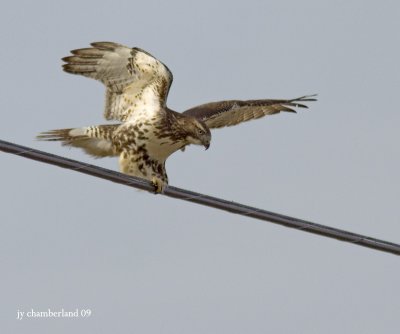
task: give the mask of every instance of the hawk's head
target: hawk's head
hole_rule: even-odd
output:
[[[202,145],[207,149],[209,148],[211,139],[211,134],[210,130],[204,122],[195,118],[191,117],[185,122],[185,128],[187,136],[186,138],[189,143],[191,144]]]

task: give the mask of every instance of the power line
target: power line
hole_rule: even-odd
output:
[[[253,218],[278,224],[331,238],[353,243],[357,245],[395,254],[400,256],[400,245],[393,243],[346,231],[279,214],[237,203],[171,186],[168,186],[163,194],[166,196],[183,200]],[[0,140],[0,150],[34,160],[68,169],[132,187],[153,192],[155,188],[149,181],[96,166],[69,159],[12,143]]]

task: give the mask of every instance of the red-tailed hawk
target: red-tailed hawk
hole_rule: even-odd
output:
[[[107,120],[115,120],[119,123],[57,130],[40,133],[37,138],[41,140],[60,141],[65,145],[82,148],[86,153],[96,157],[119,156],[120,170],[124,173],[149,180],[155,185],[155,192],[162,192],[168,182],[165,166],[166,159],[174,152],[190,144],[203,145],[206,149],[210,146],[211,136],[210,129],[235,125],[242,122],[278,113],[282,111],[295,112],[294,107],[307,108],[302,102],[316,101],[311,95],[293,99],[267,99],[242,101],[234,100],[207,103],[179,113],[168,108],[166,104],[168,94],[173,78],[172,74],[166,66],[147,52],[138,48],[131,48],[112,42],[97,42],[91,44],[92,48],[84,48],[71,51],[72,55],[64,58],[63,71],[74,74],[78,74],[101,81],[106,87],[106,98],[104,115]]]

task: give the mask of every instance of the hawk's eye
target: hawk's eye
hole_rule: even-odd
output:
[[[199,135],[203,135],[205,133],[202,129],[198,129],[198,131]]]

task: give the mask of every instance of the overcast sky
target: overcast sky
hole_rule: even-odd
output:
[[[262,1],[250,0],[237,3],[230,1],[6,1],[0,5],[1,108],[0,139],[116,170],[118,159],[93,159],[76,149],[68,149],[56,143],[36,142],[34,136],[41,131],[106,123],[102,118],[104,87],[94,80],[62,73],[60,59],[74,49],[88,46],[90,42],[107,40],[144,48],[169,66],[175,77],[167,104],[178,112],[204,102],[228,99],[291,98],[317,92],[319,101],[309,104],[311,109],[294,114],[281,114],[214,132],[209,151],[196,146],[175,154],[166,162],[171,185],[395,242],[400,243],[399,131],[400,117],[398,102],[400,83],[400,5],[398,1]],[[396,256],[141,191],[16,156],[0,153],[1,174],[0,247],[1,280],[0,327],[1,333],[208,333],[388,333],[400,328],[399,260]],[[18,311],[92,310],[89,318],[16,319]]]

